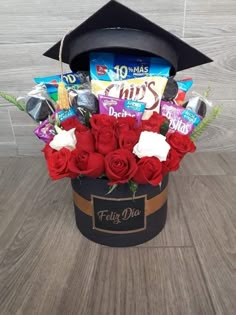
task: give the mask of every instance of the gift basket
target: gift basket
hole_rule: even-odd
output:
[[[118,247],[133,246],[150,240],[162,230],[166,222],[167,206],[168,174],[178,169],[182,160],[187,153],[192,153],[197,149],[194,142],[210,123],[218,114],[221,108],[212,105],[205,94],[201,95],[196,92],[188,93],[193,84],[192,78],[175,79],[175,74],[179,71],[213,61],[180,39],[131,10],[115,1],[110,1],[82,24],[64,36],[62,40],[49,49],[44,55],[60,61],[61,73],[57,75],[34,78],[36,85],[27,95],[17,99],[2,92],[0,95],[26,112],[38,123],[34,133],[45,145],[43,151],[50,176],[54,181],[66,177],[71,179],[73,194],[76,223],[81,233],[89,239],[101,244]],[[62,63],[68,63],[72,72],[64,73]]]

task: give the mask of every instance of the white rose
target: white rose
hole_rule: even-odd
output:
[[[166,137],[160,134],[155,133],[153,132],[145,131],[141,133],[139,141],[134,147],[133,149],[133,153],[140,158],[145,157],[156,157],[161,161],[166,161],[170,148],[170,146],[166,141]]]
[[[68,131],[64,130],[63,130],[57,126],[55,126],[56,132],[57,130],[57,135],[55,135],[53,139],[49,144],[51,148],[58,151],[63,148],[66,148],[70,150],[71,151],[75,149],[76,147],[77,140],[76,139],[75,132],[75,128],[72,129]]]

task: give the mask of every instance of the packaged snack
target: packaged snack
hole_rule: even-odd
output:
[[[51,100],[46,91],[45,85],[39,84],[30,92],[28,94],[26,101],[26,111],[36,122],[43,121],[49,116],[52,115],[55,111],[55,103]]]
[[[47,143],[51,141],[56,133],[55,134],[54,124],[59,124],[72,117],[76,116],[75,111],[72,107],[68,110],[58,110],[48,119],[40,123],[40,124],[34,131],[34,133],[38,138]]]
[[[57,101],[58,99],[58,93],[57,95],[58,88],[58,84],[61,80],[61,75],[55,75],[51,76],[45,77],[34,78],[34,81],[38,84],[42,83],[46,86],[47,90],[48,93],[53,100]],[[85,81],[87,77],[87,73],[81,73],[65,73],[63,76],[63,80],[65,84],[66,87],[74,87],[79,88],[80,85],[85,82]]]
[[[190,78],[186,78],[188,79],[182,79],[184,80],[177,81],[178,88],[178,92],[176,97],[174,98],[175,102],[179,105],[183,105],[187,92],[189,91],[193,84],[193,80]]]
[[[146,104],[141,102],[130,100],[119,99],[107,96],[100,95],[98,96],[99,102],[99,106],[100,114],[108,114],[106,115],[117,117],[115,118],[122,117],[126,117],[128,116],[135,117],[138,125],[140,124],[142,116],[144,112]]]
[[[60,122],[62,122],[71,117],[76,116],[75,110],[72,108],[71,108],[67,110],[61,110],[56,113],[58,114],[56,114],[59,121]]]
[[[201,117],[194,112],[190,109],[186,109],[184,108],[169,102],[163,101],[161,103],[161,114],[169,119],[170,123],[169,128],[169,132],[179,131],[181,134],[190,135],[193,131],[196,126],[201,122]]]
[[[34,131],[34,133],[38,138],[46,143],[49,143],[53,138],[55,134],[54,126],[49,122],[49,119],[47,119],[39,125]]]
[[[97,96],[102,95],[114,97],[120,99],[128,99],[142,102],[146,104],[145,115],[144,119],[148,119],[152,114],[153,111],[159,112],[160,108],[160,104],[161,96],[164,90],[168,78],[160,77],[146,77],[144,78],[139,78],[121,81],[111,82],[95,80],[92,80],[92,93]]]
[[[169,78],[168,79],[167,84],[165,89],[163,95],[162,99],[165,101],[173,101],[176,97],[178,94],[178,85],[175,79],[171,77]]]
[[[93,114],[98,113],[98,101],[94,94],[88,89],[80,89],[78,90],[70,89],[68,90],[70,102],[71,106],[75,109],[76,113],[77,113],[80,107],[86,108],[87,109]]]
[[[146,108],[143,119],[146,119],[150,117],[153,111],[159,112],[160,108],[160,101],[164,92],[171,67],[169,63],[163,59],[159,58],[116,55],[109,53],[91,53],[90,58],[90,64],[92,93],[96,95],[104,95],[114,97],[120,99],[129,99],[146,103]]]
[[[212,107],[212,102],[209,101],[205,96],[201,95],[196,92],[193,91],[192,94],[193,95],[189,100],[186,105],[186,109],[187,108],[192,110],[204,118],[206,115],[209,108]]]
[[[90,72],[92,80],[115,81],[127,80],[137,78],[148,76],[161,76],[168,77],[170,70],[170,64],[165,60],[161,58],[153,57],[145,57],[107,53],[94,52],[90,54]]]
[[[166,87],[164,91],[162,99],[165,101],[172,101],[179,105],[183,105],[186,95],[188,91],[191,87],[193,84],[193,80],[190,78],[185,79],[183,80],[177,81],[171,77],[170,77],[167,82]]]

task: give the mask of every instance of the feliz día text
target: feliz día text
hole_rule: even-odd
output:
[[[138,216],[141,215],[141,211],[139,209],[133,208],[126,208],[121,213],[115,212],[117,211],[103,210],[97,212],[97,215],[99,219],[101,222],[105,220],[105,221],[109,221],[113,223],[114,224],[119,224],[123,222],[121,221],[126,221],[133,218]]]

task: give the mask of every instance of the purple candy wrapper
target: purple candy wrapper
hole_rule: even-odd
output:
[[[189,135],[191,134],[196,126],[201,120],[199,116],[193,112],[186,109],[180,106],[174,104],[170,102],[162,101],[161,104],[161,114],[169,119],[170,123],[168,134],[172,132],[177,131],[182,134]]]
[[[52,124],[51,125],[48,119],[43,122],[34,130],[34,134],[40,139],[46,143],[48,143],[53,139],[54,135],[54,128]],[[54,115],[53,115],[54,117],[56,116]]]
[[[46,143],[50,142],[53,138],[55,134],[54,133],[54,127],[49,121],[49,119],[45,119],[34,131],[34,134],[40,139]],[[55,118],[60,123],[74,116],[76,116],[75,112],[73,108],[68,109],[70,110],[64,110],[56,111],[51,117],[51,118],[54,122]]]
[[[135,117],[138,125],[141,123],[142,116],[144,112],[146,105],[146,104],[141,102],[130,100],[120,99],[108,96],[100,95],[98,96],[99,102],[99,106],[100,114],[108,114],[106,115],[117,117],[115,118],[122,117]]]

